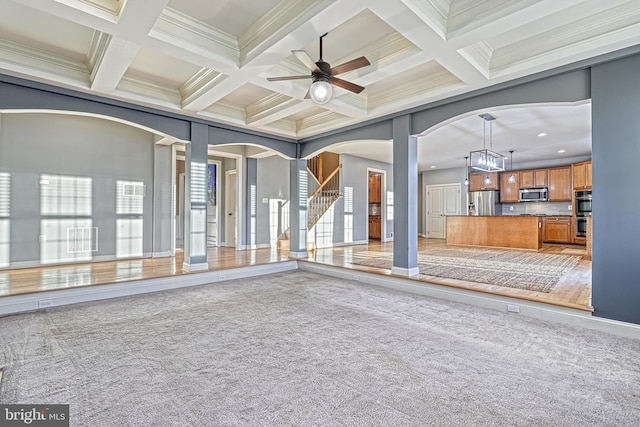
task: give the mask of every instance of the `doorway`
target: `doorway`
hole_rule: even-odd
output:
[[[225,246],[235,248],[237,243],[237,221],[237,170],[230,170],[225,172],[225,222],[224,220],[225,228]]]
[[[220,215],[220,178],[221,162],[216,160],[208,160],[207,181],[207,246],[220,246],[220,224],[221,220]]]
[[[428,238],[446,239],[446,217],[449,215],[461,215],[461,186],[458,182],[457,184],[433,185],[426,187],[426,198],[427,202],[426,211],[426,233]]]
[[[368,222],[368,239],[378,239],[383,242],[387,241],[386,236],[386,218],[385,205],[386,171],[372,168],[367,168],[367,183],[368,187],[367,196]]]

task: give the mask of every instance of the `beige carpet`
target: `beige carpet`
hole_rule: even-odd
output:
[[[558,282],[562,277],[577,265],[582,257],[556,254],[546,254],[526,251],[499,249],[453,248],[422,251],[418,254],[418,267],[421,274],[444,278],[461,280],[548,293]],[[392,254],[383,252],[368,251],[354,255],[353,264],[386,269],[392,269]]]
[[[640,427],[640,341],[503,312],[421,296],[296,270],[288,272],[57,308],[0,318],[0,367],[5,367],[0,403],[70,404],[70,426],[110,427],[295,426],[314,427],[483,426]]]

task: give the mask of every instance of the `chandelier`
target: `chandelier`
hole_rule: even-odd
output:
[[[470,165],[472,169],[478,170],[486,172],[504,171],[504,156],[496,152],[492,151],[492,122],[497,119],[489,113],[479,115],[484,120],[483,125],[483,149],[470,152]],[[490,129],[490,148],[486,149],[486,127],[488,121]]]

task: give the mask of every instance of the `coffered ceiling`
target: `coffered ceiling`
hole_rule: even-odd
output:
[[[27,78],[281,136],[299,139],[538,72],[640,43],[640,1],[631,0],[293,0],[0,0],[0,72]],[[318,39],[325,33],[323,59],[335,66],[364,54],[372,65],[339,76],[367,88],[358,95],[336,87],[332,101],[322,107],[305,98],[311,80],[267,81],[267,77],[310,74],[290,51],[304,49],[314,61],[319,57]]]

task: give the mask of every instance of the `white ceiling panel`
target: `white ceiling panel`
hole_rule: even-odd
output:
[[[34,48],[44,48],[49,49],[56,54],[76,58],[80,58],[86,55],[89,48],[94,30],[78,24],[11,1],[0,1],[0,39]]]
[[[253,23],[279,3],[278,0],[245,1],[229,0],[201,1],[195,0],[170,0],[167,6],[189,16],[206,24],[239,38]]]
[[[369,0],[363,3],[351,0],[126,0],[0,0],[0,72],[123,99],[274,135],[300,139],[374,119],[581,60],[640,44],[640,2],[636,0]],[[562,148],[567,156],[590,152],[590,124],[588,115],[578,108],[556,109],[555,114],[529,106],[499,111],[495,145],[502,151],[514,148],[514,161],[534,160],[542,156],[554,156]],[[290,52],[304,49],[314,62],[319,59],[319,38],[325,34],[323,58],[333,66],[364,55],[372,64],[338,76],[366,88],[358,95],[336,87],[333,100],[320,108],[304,97],[311,82],[309,69]],[[421,167],[453,167],[477,141],[478,117],[435,129],[420,139]],[[268,76],[309,75],[302,80],[268,81]],[[544,141],[533,138],[544,127],[549,134]],[[389,157],[373,148],[368,155]]]

